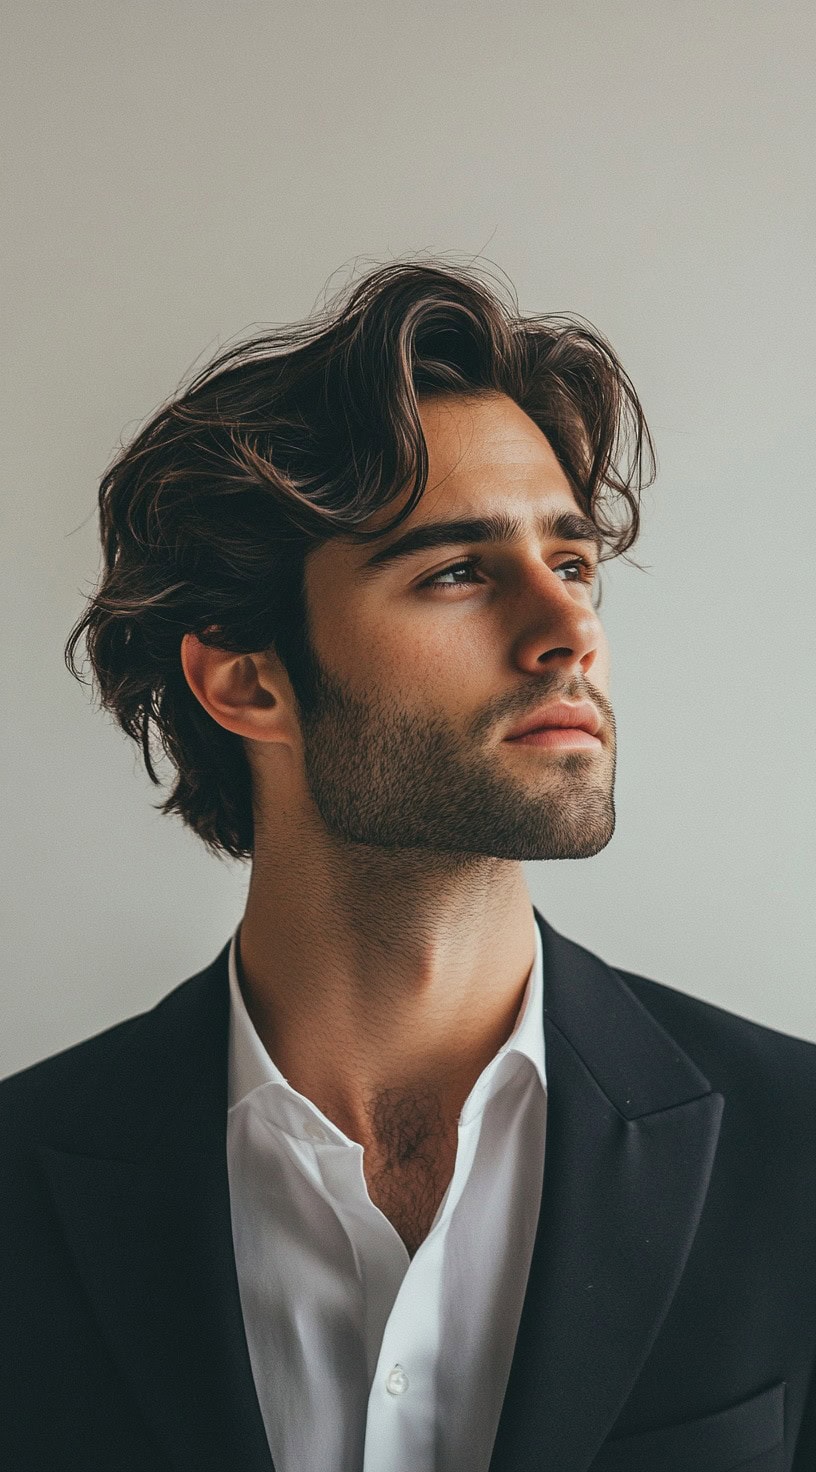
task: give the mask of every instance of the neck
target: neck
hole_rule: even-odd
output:
[[[247,1010],[266,1049],[294,1089],[308,1097],[350,1137],[371,1145],[380,1101],[404,1096],[436,1100],[443,1118],[453,1123],[478,1076],[513,1030],[534,956],[533,916],[521,864],[479,856],[438,854],[418,850],[382,851],[358,844],[340,849],[270,851],[259,844],[239,936],[239,978]]]

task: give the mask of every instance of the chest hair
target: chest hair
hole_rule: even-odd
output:
[[[363,1169],[370,1197],[398,1232],[411,1257],[426,1238],[453,1173],[458,1141],[458,1124],[446,1118],[439,1093],[385,1089],[377,1095],[370,1110],[371,1140],[364,1148]]]

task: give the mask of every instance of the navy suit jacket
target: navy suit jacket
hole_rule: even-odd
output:
[[[531,1269],[490,1470],[500,1472],[816,1472],[816,1045],[763,1027],[649,979],[613,967],[558,932],[535,911],[543,942],[548,1111],[543,1193]],[[229,946],[210,965],[175,988],[157,1006],[0,1082],[2,1336],[0,1408],[0,1467],[26,1472],[274,1472],[247,1351],[232,1243],[226,1149]]]

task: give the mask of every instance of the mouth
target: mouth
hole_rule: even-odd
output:
[[[550,732],[578,731],[593,739],[600,745],[599,737],[603,724],[600,713],[591,701],[583,699],[578,701],[557,699],[541,704],[513,729],[507,733],[505,739],[516,741]],[[535,744],[561,744],[552,737],[545,741],[538,740]],[[587,745],[586,741],[577,743]]]
[[[532,745],[560,749],[600,749],[603,744],[599,738],[583,728],[574,727],[551,726],[538,728],[518,736],[505,738],[507,745]]]

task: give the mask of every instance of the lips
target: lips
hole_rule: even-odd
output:
[[[537,730],[552,728],[573,728],[582,729],[594,736],[598,736],[602,726],[602,718],[594,706],[588,701],[571,702],[557,701],[540,707],[506,735],[504,739],[513,740]]]

